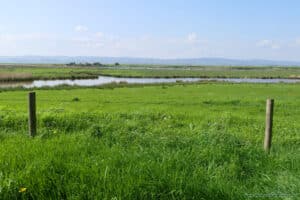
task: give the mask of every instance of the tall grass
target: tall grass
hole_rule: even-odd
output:
[[[0,82],[3,81],[1,82],[8,81],[27,81],[32,80],[34,79],[31,73],[0,73]]]
[[[278,84],[274,85],[262,84],[215,84],[195,85],[171,85],[128,88],[103,89],[37,90],[38,120],[38,136],[32,139],[27,136],[27,106],[26,91],[4,91],[0,93],[0,199],[248,199],[257,198],[298,199],[300,186],[299,119],[299,85]],[[265,154],[262,147],[264,129],[265,99],[270,96],[275,98],[274,139],[270,155]]]

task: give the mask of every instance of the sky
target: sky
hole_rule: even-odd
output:
[[[245,59],[259,59],[300,61],[300,0],[294,0],[169,0],[27,0],[23,1],[17,0],[1,0],[0,15],[0,56],[19,56],[30,55],[53,56],[86,56],[164,58],[191,58],[214,57]]]

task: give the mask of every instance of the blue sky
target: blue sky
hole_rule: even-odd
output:
[[[249,1],[233,0],[108,0],[29,0],[23,1],[12,0],[1,2],[0,23],[0,56],[35,55],[100,56],[117,56],[171,58],[219,57],[245,59],[300,60],[300,1],[294,0],[253,0]]]

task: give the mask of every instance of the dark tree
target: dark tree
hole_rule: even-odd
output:
[[[76,63],[75,62],[71,62],[65,65],[69,66],[76,66]]]
[[[102,66],[102,64],[98,62],[93,63],[94,66]]]

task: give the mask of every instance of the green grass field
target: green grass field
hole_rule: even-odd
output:
[[[196,67],[163,67],[141,68],[133,67],[126,69],[120,69],[122,68],[115,69],[109,68],[101,70],[101,75],[105,75],[121,77],[144,77],[169,78],[190,77],[213,78],[300,78],[300,67],[224,67],[200,67],[194,66]]]
[[[38,135],[35,139],[27,137],[27,91],[0,91],[0,199],[229,199],[300,199],[300,108],[300,84],[222,84],[212,83],[207,84],[141,86],[128,88],[100,89],[95,88],[81,89],[37,89]],[[265,115],[265,100],[270,97],[275,98],[274,134],[271,152],[268,156],[262,149],[264,135]]]

